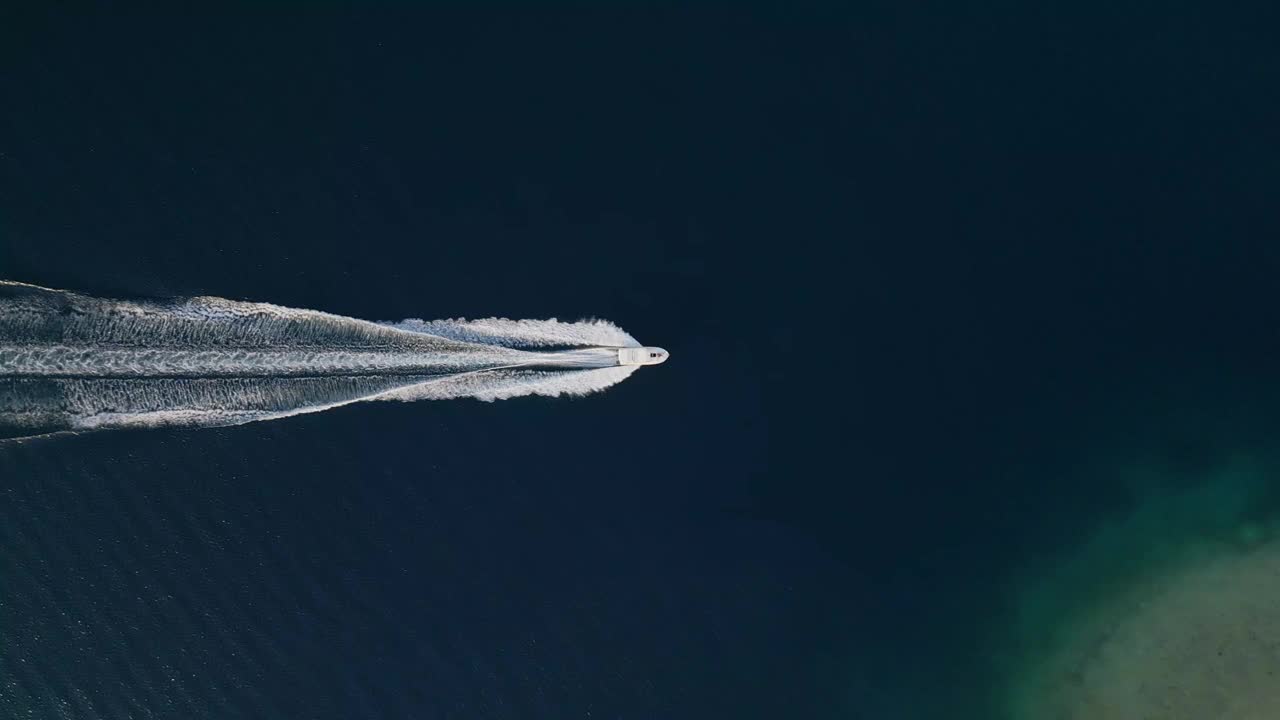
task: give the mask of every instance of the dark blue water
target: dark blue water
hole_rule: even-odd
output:
[[[1071,470],[1118,446],[1160,447],[1186,465],[1216,450],[1194,424],[1162,430],[1142,420],[1171,407],[1256,439],[1275,421],[1255,390],[1271,382],[1280,341],[1274,193],[1280,163],[1272,82],[1279,55],[1260,32],[1275,15],[1121,4],[966,10],[869,2],[847,10],[639,9],[246,8],[199,14],[118,10],[0,18],[0,277],[105,296],[219,295],[379,320],[457,317],[606,317],[673,358],[591,399],[369,405],[230,429],[108,432],[0,447],[0,715],[42,718],[450,718],[989,717],[986,627],[1006,612],[995,591],[1035,548],[1072,534],[1077,518],[1125,503],[1104,477],[1083,481]]]

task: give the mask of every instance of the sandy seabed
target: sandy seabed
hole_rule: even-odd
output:
[[[1207,545],[1185,555],[1178,563],[1148,577],[1139,578],[1082,612],[1062,635],[1069,639],[1026,670],[1012,699],[1012,716],[1018,720],[1280,720],[1280,540],[1256,538],[1247,546]]]

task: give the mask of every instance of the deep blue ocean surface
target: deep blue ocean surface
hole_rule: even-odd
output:
[[[1238,442],[1267,447],[1278,424],[1270,402],[1280,347],[1277,103],[1272,88],[1280,54],[1260,32],[1276,15],[1122,3],[969,9],[888,3],[769,11],[725,6],[424,8],[279,5],[205,11],[0,12],[0,277],[107,297],[224,296],[379,320],[479,317],[609,319],[673,358],[591,398],[365,404],[233,428],[108,431],[0,445],[0,716],[18,718],[995,718],[1001,689],[991,630],[1012,612],[1000,590],[1099,515],[1133,502],[1108,476],[1081,471],[1136,447],[1186,474]]]

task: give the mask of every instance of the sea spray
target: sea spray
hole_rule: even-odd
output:
[[[640,344],[615,325],[601,320],[574,322],[507,319],[371,322],[315,311],[205,297],[142,301],[105,299],[0,280],[0,423],[10,436],[58,430],[161,425],[223,426],[319,411],[359,401],[472,398],[489,401],[529,395],[574,396],[600,391],[628,377],[637,366],[619,366],[618,348],[637,348]]]

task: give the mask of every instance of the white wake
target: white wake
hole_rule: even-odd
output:
[[[0,280],[0,426],[45,430],[152,425],[229,425],[318,411],[359,401],[473,398],[488,401],[531,395],[575,396],[598,392],[628,377],[637,368],[618,364],[618,348],[640,346],[633,337],[607,321],[508,320],[504,319],[372,322],[315,311],[205,297],[160,301],[109,300]]]

